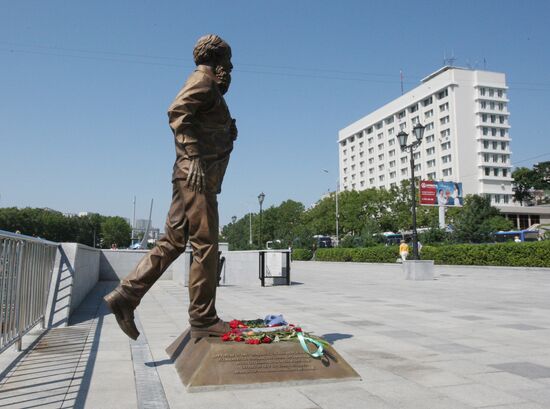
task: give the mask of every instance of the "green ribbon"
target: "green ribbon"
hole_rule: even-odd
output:
[[[309,337],[305,337],[302,332],[296,332],[297,336],[302,347],[304,351],[313,357],[316,358],[323,356],[323,345],[318,341]],[[316,346],[317,350],[311,353],[306,343],[307,342],[308,342]]]

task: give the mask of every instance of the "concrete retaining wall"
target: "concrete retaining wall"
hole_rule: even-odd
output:
[[[62,243],[59,248],[56,257],[56,261],[53,273],[49,297],[49,310],[47,313],[49,327],[56,326],[66,326],[71,312],[79,306],[99,280],[100,250],[80,244],[74,243]]]

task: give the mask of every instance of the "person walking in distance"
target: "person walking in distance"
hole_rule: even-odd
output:
[[[145,294],[175,259],[184,252],[188,241],[192,249],[193,259],[189,274],[189,320],[191,328],[191,337],[197,338],[220,335],[230,330],[229,324],[219,318],[215,307],[218,263],[218,219],[217,196],[221,191],[222,182],[237,133],[235,121],[231,116],[224,97],[229,88],[233,66],[231,62],[231,47],[219,36],[210,34],[200,38],[194,47],[193,54],[196,67],[168,109],[169,124],[174,134],[176,155],[172,178],[172,202],[167,216],[164,235],[153,249],[143,257],[134,270],[110,293],[103,298],[114,314],[121,329],[132,339],[137,339],[139,332],[134,321],[134,311]]]
[[[402,261],[404,261],[407,259],[409,252],[409,247],[405,240],[401,240],[401,243],[399,247],[399,251]]]

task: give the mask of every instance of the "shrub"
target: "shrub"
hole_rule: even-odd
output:
[[[422,249],[421,258],[427,260],[434,260],[435,264],[460,265],[536,267],[550,267],[550,241],[541,241],[541,242],[481,244],[463,244],[434,246],[424,245]],[[374,246],[363,248],[342,248],[318,249],[316,253],[316,260],[321,261],[354,262],[377,262],[394,263],[398,256],[398,246]]]
[[[306,261],[311,260],[313,254],[311,250],[307,249],[297,248],[292,250],[292,258],[293,260],[302,261]]]
[[[390,263],[395,262],[398,255],[398,246],[371,246],[373,247],[353,248],[342,248],[322,249],[318,249],[316,253],[316,260],[321,261],[338,261],[369,262],[379,262]]]

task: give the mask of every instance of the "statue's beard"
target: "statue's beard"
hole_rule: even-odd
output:
[[[223,66],[219,65],[215,67],[215,75],[219,80],[220,81],[218,85],[222,94],[224,94],[228,91],[231,81],[231,77],[230,72],[227,71]]]

